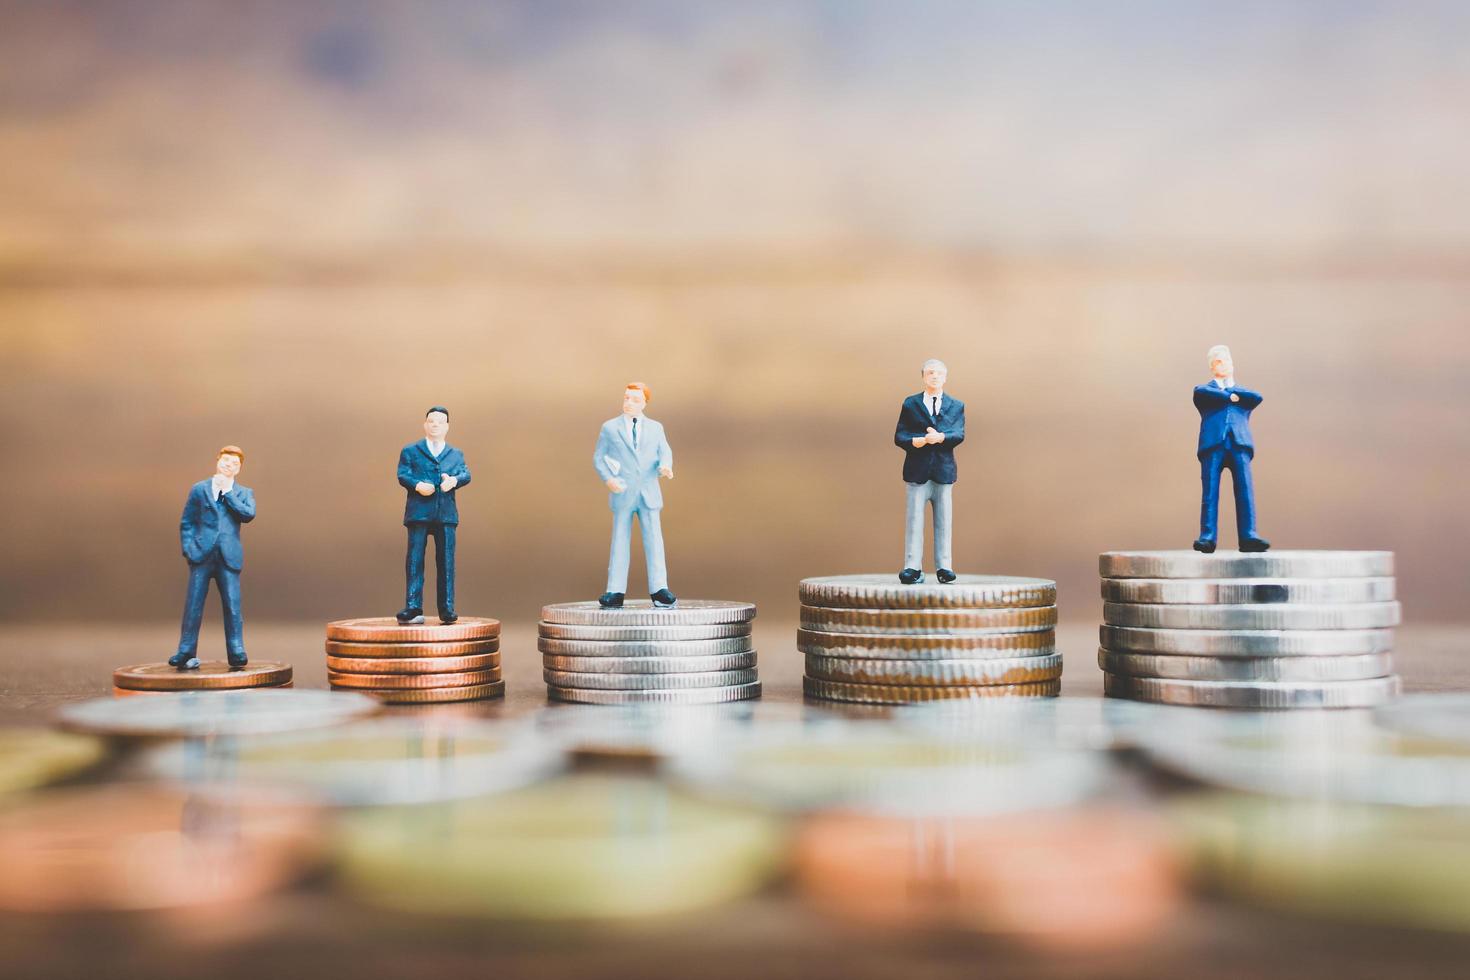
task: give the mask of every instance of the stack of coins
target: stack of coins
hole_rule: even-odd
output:
[[[1392,671],[1393,628],[1400,620],[1391,552],[1284,551],[1261,554],[1160,552],[1107,552],[1100,556],[1104,612],[1099,659],[1108,696],[1171,704],[1258,709],[1370,707],[1396,697],[1401,685]]]
[[[500,622],[494,619],[465,617],[452,624],[402,625],[387,617],[335,621],[326,626],[326,660],[331,688],[369,693],[389,704],[458,702],[504,696],[499,649]]]
[[[751,633],[756,610],[754,604],[713,600],[681,600],[675,608],[655,608],[648,600],[637,600],[615,609],[603,609],[594,601],[553,604],[543,607],[538,639],[550,699],[593,704],[657,703],[662,704],[709,704],[758,697],[761,691]]]
[[[947,699],[1018,696],[1057,696],[1063,660],[1055,648],[1056,582],[1024,577],[963,575],[953,584],[902,585],[891,575],[874,574],[810,578],[800,582],[801,616],[797,647],[805,654],[804,690],[810,697],[873,704],[898,704]]]
[[[292,687],[293,668],[288,664],[272,661],[254,661],[242,667],[231,667],[225,662],[209,661],[192,670],[180,670],[165,663],[159,662],[117,668],[113,674],[113,696],[125,696],[142,693],[197,690],[236,690],[287,687]]]

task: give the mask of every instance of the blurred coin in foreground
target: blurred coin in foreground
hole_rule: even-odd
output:
[[[348,692],[266,689],[238,691],[202,692],[167,692],[148,697],[97,699],[64,706],[56,714],[61,725],[70,730],[102,735],[145,737],[196,737],[214,735],[250,735],[330,726],[365,717],[381,710],[381,704],[369,697]]]
[[[104,759],[107,754],[105,743],[91,736],[28,728],[0,728],[0,793],[34,788],[64,779],[89,769]]]

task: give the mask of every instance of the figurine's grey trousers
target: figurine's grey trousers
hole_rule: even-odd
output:
[[[933,511],[934,556],[936,568],[954,569],[951,548],[951,498],[952,484],[942,484],[931,481],[921,484],[907,484],[906,537],[904,568],[922,569],[924,517],[925,503],[929,504]]]

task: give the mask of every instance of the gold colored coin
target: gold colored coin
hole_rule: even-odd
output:
[[[804,676],[802,685],[807,696],[822,699],[874,704],[903,704],[928,701],[970,699],[992,697],[1056,697],[1060,692],[1060,680],[1009,685],[968,686],[911,686],[876,684],[859,684],[828,681]]]
[[[441,657],[461,657],[490,654],[499,651],[500,642],[498,636],[487,639],[458,641],[412,642],[353,642],[328,639],[325,644],[325,652],[332,657],[355,658],[378,658],[399,659]]]
[[[838,633],[806,628],[800,628],[797,635],[797,648],[803,653],[810,655],[837,656],[864,659],[920,660],[972,660],[1044,655],[1055,653],[1055,633],[1051,629],[1031,632],[958,635],[917,635]]]
[[[113,683],[118,688],[139,691],[223,690],[280,686],[292,680],[291,665],[273,661],[254,661],[241,668],[232,668],[226,662],[206,661],[197,669],[181,670],[161,662],[118,668],[113,672]]]
[[[453,657],[417,657],[397,658],[377,657],[361,658],[326,656],[326,663],[329,671],[341,673],[376,674],[446,674],[500,667],[500,653],[495,653]]]
[[[419,704],[467,701],[503,697],[505,689],[504,681],[496,681],[492,683],[454,687],[394,690],[375,690],[367,692],[387,704]]]
[[[803,605],[800,610],[800,624],[803,628],[833,633],[886,634],[911,635],[945,633],[971,634],[1033,632],[1054,629],[1057,619],[1056,606],[1048,606],[1014,609],[909,609],[905,610],[824,608]]]
[[[328,681],[335,688],[375,691],[459,687],[494,683],[501,680],[500,667],[481,670],[434,674],[384,674],[346,673],[328,670]]]
[[[448,641],[484,640],[498,637],[501,629],[501,621],[489,618],[463,617],[453,624],[427,622],[420,625],[401,625],[392,617],[372,617],[336,621],[326,624],[326,636],[330,640],[381,643],[426,643]]]
[[[0,793],[21,790],[44,785],[90,768],[105,757],[107,751],[104,741],[90,736],[56,732],[44,729],[7,728],[0,731]]]
[[[938,660],[905,661],[886,659],[861,659],[806,655],[806,674],[814,678],[847,683],[912,686],[970,686],[1020,684],[1054,680],[1062,675],[1063,659],[1059,653],[1043,656],[998,659]]]

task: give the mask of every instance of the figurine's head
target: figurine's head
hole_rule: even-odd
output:
[[[427,438],[436,442],[444,440],[449,429],[449,419],[448,410],[441,406],[434,406],[427,411],[424,422],[424,431]]]
[[[1233,377],[1234,373],[1232,355],[1227,345],[1215,345],[1208,350],[1207,358],[1213,377],[1223,380]]]
[[[233,479],[239,471],[243,462],[243,452],[238,446],[228,445],[220,449],[217,458],[216,471],[218,475]]]
[[[626,385],[623,396],[623,403],[622,410],[624,415],[635,416],[642,414],[651,398],[651,392],[647,385],[641,382],[633,382]]]
[[[932,358],[924,362],[921,368],[921,375],[926,390],[937,391],[943,388],[947,379],[947,367],[943,361]]]

